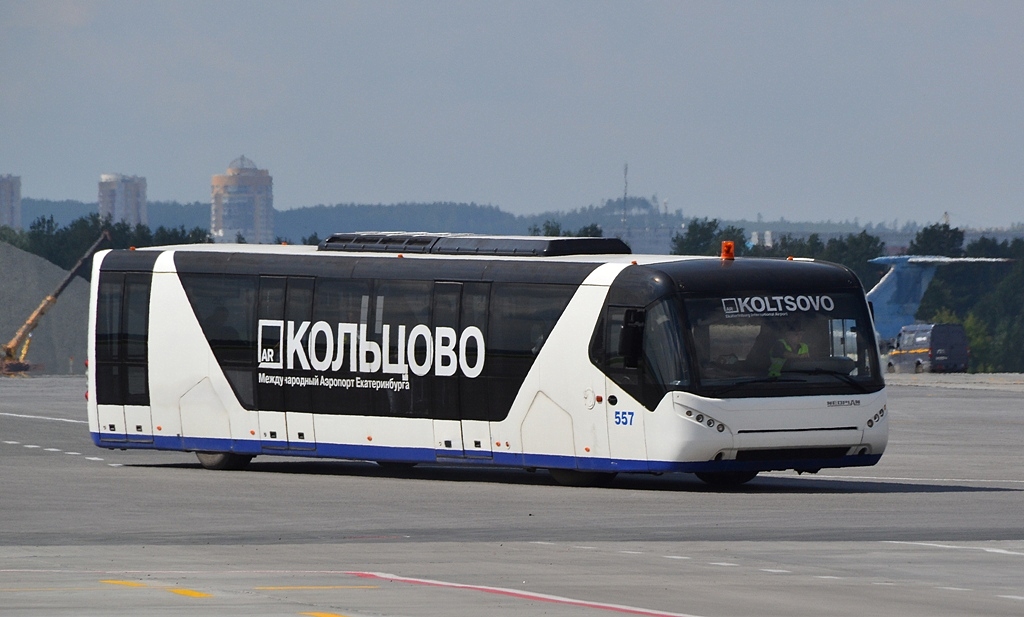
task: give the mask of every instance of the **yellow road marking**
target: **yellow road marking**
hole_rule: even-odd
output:
[[[269,590],[273,591],[296,590],[321,590],[344,589],[378,589],[380,586],[372,585],[333,585],[329,586],[268,586],[256,587],[255,590]]]
[[[123,586],[132,587],[146,587],[147,585],[143,583],[133,581],[119,580],[102,580],[99,582],[106,584]]]
[[[200,598],[212,597],[213,595],[202,592],[189,589],[177,588],[171,588],[167,590],[175,594],[189,597]]]

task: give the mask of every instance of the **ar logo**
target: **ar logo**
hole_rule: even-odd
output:
[[[283,345],[284,341],[284,320],[264,320],[259,320],[258,336],[259,368],[282,369],[284,361]]]

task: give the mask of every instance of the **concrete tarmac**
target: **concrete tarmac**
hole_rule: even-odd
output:
[[[369,463],[260,457],[243,473],[201,470],[192,454],[98,450],[87,436],[83,378],[0,379],[0,615],[344,615],[348,616],[591,615],[1024,615],[1024,418],[1022,377],[898,375],[890,379],[890,444],[876,467],[824,471],[817,475],[766,473],[738,490],[714,490],[685,474],[662,476],[621,475],[607,489],[556,486],[545,472],[425,467],[396,475]]]

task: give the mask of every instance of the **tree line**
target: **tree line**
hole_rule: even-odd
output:
[[[916,316],[919,321],[935,323],[962,323],[967,331],[972,351],[971,370],[979,372],[1024,372],[1024,263],[1024,238],[1004,241],[983,237],[964,245],[964,232],[945,223],[920,228],[908,247],[907,254],[958,257],[994,257],[1012,260],[1005,263],[957,264],[940,267],[926,292]],[[676,233],[671,240],[671,254],[718,255],[722,240],[734,241],[736,256],[777,257],[805,257],[830,261],[847,266],[857,274],[866,289],[873,288],[886,269],[869,263],[870,259],[886,254],[884,242],[865,231],[824,240],[816,233],[803,238],[783,233],[771,246],[759,245],[747,246],[745,229],[730,225],[722,227],[717,219],[691,219],[684,233]],[[26,231],[0,226],[0,240],[44,258],[65,269],[69,269],[105,229],[112,239],[103,248],[123,248],[212,242],[208,230],[200,228],[133,226],[123,222],[114,223],[93,213],[63,226],[57,224],[52,216],[38,217]],[[541,226],[533,225],[528,231],[534,235],[557,236],[602,236],[599,224],[586,225],[577,230],[564,230],[558,222],[548,219]],[[316,244],[321,239],[315,233],[301,239],[303,244]]]
[[[0,226],[0,240],[21,249],[39,256],[65,269],[71,268],[104,230],[110,234],[110,241],[103,244],[100,248],[127,249],[125,248],[181,244],[208,243],[212,241],[208,231],[197,227],[187,231],[183,225],[172,229],[160,225],[155,231],[144,225],[131,225],[125,222],[112,223],[109,218],[101,218],[96,212],[63,226],[57,224],[52,216],[36,218],[27,230],[18,230],[5,226]]]
[[[698,218],[690,220],[685,233],[675,233],[671,240],[671,253],[678,255],[719,255],[722,241],[734,241],[735,256],[767,257],[786,258],[790,256],[818,259],[841,264],[856,272],[866,290],[872,288],[884,274],[885,268],[869,263],[869,260],[885,254],[885,244],[877,237],[863,231],[858,234],[849,234],[823,241],[818,233],[813,233],[805,238],[784,234],[774,240],[771,246],[760,244],[750,246],[746,244],[746,230],[732,225],[721,227],[718,219]]]

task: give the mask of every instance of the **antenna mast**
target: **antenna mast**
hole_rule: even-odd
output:
[[[624,225],[626,222],[627,205],[628,183],[628,162],[624,166],[624,192],[623,196],[622,217],[621,221]]]

